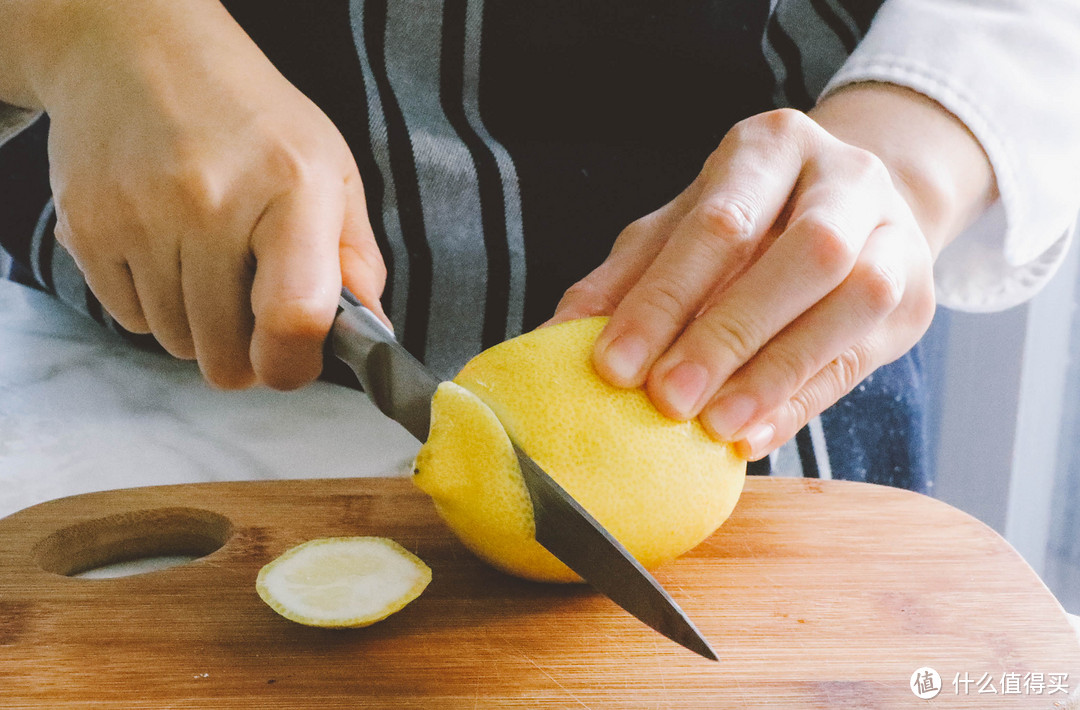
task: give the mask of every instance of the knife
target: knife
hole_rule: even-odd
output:
[[[670,639],[711,660],[718,660],[716,654],[692,622],[670,596],[639,562],[573,498],[514,442],[514,447],[525,483],[533,504],[537,542],[594,587],[632,615]],[[430,424],[430,404],[440,380],[398,343],[389,329],[347,290],[343,289],[336,318],[329,339],[330,351],[356,374],[363,389],[381,412],[398,422],[422,443],[427,440]]]

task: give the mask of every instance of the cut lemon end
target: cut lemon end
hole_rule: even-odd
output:
[[[375,537],[318,538],[290,549],[260,569],[255,588],[262,600],[283,617],[304,625],[331,628],[364,627],[381,620],[398,611],[420,595],[432,579],[431,570],[423,561],[390,539]]]

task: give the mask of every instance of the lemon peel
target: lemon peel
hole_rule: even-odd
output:
[[[442,383],[433,398],[431,432],[416,459],[413,481],[432,498],[439,515],[468,548],[492,565],[514,575],[541,581],[579,581],[578,577],[537,543],[531,505],[510,441],[511,437],[623,544],[646,567],[653,568],[688,551],[710,535],[730,515],[741,493],[746,466],[730,444],[713,441],[697,421],[675,421],[659,413],[642,390],[617,388],[602,380],[592,367],[590,352],[607,318],[587,318],[535,330],[484,351],[466,365],[451,383]]]

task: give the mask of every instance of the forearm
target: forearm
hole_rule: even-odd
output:
[[[117,71],[154,72],[153,63],[158,59],[183,51],[189,60],[212,55],[216,58],[214,72],[229,70],[219,65],[221,53],[203,52],[198,47],[230,46],[234,48],[236,65],[262,55],[217,0],[188,0],[178,3],[167,0],[115,0],[88,2],[81,0],[0,0],[0,101],[27,108],[48,110],[65,96],[79,93],[81,84],[91,77]]]
[[[27,108],[38,109],[43,108],[36,86],[36,77],[45,72],[45,65],[56,40],[45,30],[56,4],[50,0],[0,0],[0,101]]]
[[[874,153],[886,164],[899,192],[906,198],[935,256],[996,198],[996,184],[990,163],[977,140],[957,118],[931,99],[906,88],[884,83],[866,82],[849,85],[827,96],[809,113],[820,125],[841,140]]]

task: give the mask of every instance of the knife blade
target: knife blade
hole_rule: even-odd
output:
[[[679,606],[647,570],[571,496],[514,442],[513,446],[533,505],[537,542],[617,605],[668,638],[711,660],[718,660],[715,652]],[[331,353],[354,371],[364,390],[381,412],[398,422],[421,442],[426,441],[430,426],[430,404],[440,380],[398,343],[389,329],[347,290],[343,289],[329,344]]]

